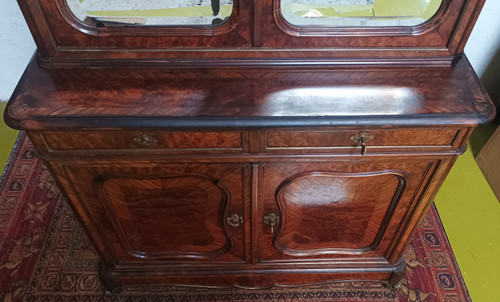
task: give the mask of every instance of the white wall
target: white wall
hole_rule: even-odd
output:
[[[465,49],[466,54],[473,65],[478,75],[482,75],[487,68],[490,62],[500,49],[500,1],[496,0],[487,0],[484,6],[480,16],[470,37]]]
[[[0,0],[0,101],[5,101],[9,99],[23,72],[34,52],[36,47],[19,8],[16,0]]]
[[[0,101],[4,101],[9,99],[22,73],[33,53],[35,49],[35,45],[17,4],[16,0],[0,0]],[[493,98],[496,98],[500,88],[500,1],[496,0],[487,0],[477,24],[468,43],[465,51],[475,69]]]
[[[494,101],[499,105],[500,101],[500,11],[500,1],[496,0],[487,0],[480,16],[465,48],[465,52],[474,68],[480,77],[485,87]]]

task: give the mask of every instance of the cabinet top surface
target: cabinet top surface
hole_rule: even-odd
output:
[[[31,62],[12,97],[5,114],[6,120],[11,126],[23,129],[106,127],[126,128],[131,127],[266,127],[293,126],[434,125],[458,124],[473,125],[487,121],[494,113],[493,105],[479,83],[465,56],[453,67],[421,68],[295,69],[156,69],[46,70]]]

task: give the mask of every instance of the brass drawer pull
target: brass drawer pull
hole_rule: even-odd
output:
[[[372,139],[373,139],[373,136],[368,133],[364,132],[361,132],[350,137],[350,140],[357,144],[361,146],[361,155],[365,155],[367,150],[366,143]]]
[[[271,233],[274,234],[274,227],[278,225],[280,221],[280,217],[277,215],[273,213],[263,217],[264,224],[270,227]]]
[[[237,228],[241,226],[244,222],[243,217],[242,217],[237,214],[231,214],[226,220],[227,224],[232,227],[235,228]]]
[[[137,136],[132,140],[138,144],[142,146],[148,147],[152,145],[157,143],[158,141],[156,138],[150,135],[146,134],[142,134],[142,135]]]

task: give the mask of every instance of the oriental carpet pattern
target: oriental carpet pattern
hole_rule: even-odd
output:
[[[35,301],[55,302],[60,301],[124,301],[158,302],[167,301],[338,301],[344,302],[365,301],[410,301],[465,302],[470,300],[435,208],[431,208],[405,252],[407,271],[400,288],[397,292],[390,291],[376,282],[361,282],[339,283],[293,288],[278,288],[253,290],[237,289],[219,289],[172,287],[131,287],[114,296],[104,296],[97,273],[98,257],[90,241],[47,170],[34,155],[33,147],[27,138],[20,136],[0,184],[0,302]]]

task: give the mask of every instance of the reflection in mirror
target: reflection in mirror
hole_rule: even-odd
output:
[[[149,26],[161,25],[182,26],[205,25],[218,25],[223,23],[228,19],[231,14],[234,0],[122,0],[65,0],[72,13],[80,20],[88,24],[100,26],[144,25]]]
[[[438,10],[443,0],[279,0],[283,17],[291,24],[299,26],[317,26],[340,27],[368,27],[391,26],[413,26],[421,24],[430,19]]]

